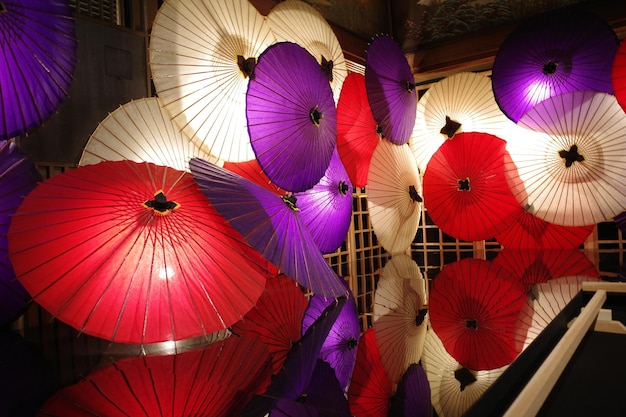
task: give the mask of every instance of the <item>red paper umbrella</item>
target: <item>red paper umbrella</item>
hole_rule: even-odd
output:
[[[434,280],[429,304],[430,320],[433,329],[441,339],[448,352],[462,365],[475,370],[494,369],[511,363],[520,352],[521,346],[516,343],[517,321],[526,299],[526,292],[521,284],[512,279],[506,270],[488,261],[476,259],[467,258],[445,266]]]
[[[201,336],[227,327],[240,319],[254,304],[263,291],[266,276],[265,261],[212,207],[200,191],[190,174],[150,163],[115,161],[80,167],[56,176],[41,184],[26,197],[14,217],[9,232],[9,255],[19,279],[34,299],[55,316],[82,332],[117,342],[147,343]]]
[[[356,417],[387,417],[391,406],[390,399],[393,394],[393,383],[387,374],[383,366],[377,344],[375,330],[372,327],[363,333],[357,349],[356,361],[348,391],[348,399],[351,413]]]
[[[247,179],[252,182],[263,187],[277,195],[282,196],[286,195],[286,191],[273,183],[271,181],[263,171],[256,159],[251,159],[253,160],[242,162],[224,162],[223,167],[229,171],[239,175],[240,176]]]
[[[224,341],[212,344],[205,348],[188,351],[174,355],[141,356],[122,360],[93,372],[77,383],[59,391],[45,403],[39,416],[77,417],[98,416],[118,417],[127,416],[219,416],[228,417],[238,414],[246,400],[265,389],[270,381],[270,356],[265,346],[249,339],[232,336]]]
[[[489,239],[507,229],[514,220],[514,215],[519,213],[520,205],[514,197],[505,176],[504,161],[506,142],[495,136],[484,133],[471,132],[456,134],[453,139],[446,141],[432,157],[427,166],[423,179],[424,195],[424,202],[431,218],[443,232],[459,239],[470,241]]]
[[[377,124],[372,115],[367,98],[364,75],[356,73],[349,73],[343,84],[337,105],[337,148],[342,162],[353,184],[358,187],[364,187],[367,183],[369,163],[381,137]]]
[[[255,307],[246,314],[242,320],[231,327],[234,334],[254,338],[267,345],[272,355],[273,373],[278,373],[283,366],[287,355],[293,343],[300,340],[302,329],[302,322],[308,303],[306,296],[293,280],[283,275],[278,275],[267,280],[265,291],[259,298]]]
[[[613,62],[612,71],[612,83],[615,96],[621,107],[626,111],[626,42],[622,42],[618,48]]]

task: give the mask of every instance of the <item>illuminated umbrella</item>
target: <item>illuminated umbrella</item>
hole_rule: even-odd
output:
[[[64,417],[77,416],[162,416],[205,415],[226,417],[236,415],[251,396],[264,390],[270,382],[270,358],[266,347],[253,340],[234,336],[199,349],[190,350],[174,355],[152,355],[123,359],[94,371],[75,384],[61,389],[45,403],[38,415]]]
[[[0,266],[0,326],[10,323],[26,310],[30,297],[27,291],[16,278],[12,264],[8,257],[8,242],[7,235],[13,215],[22,202],[24,195],[28,194],[42,179],[33,162],[11,141],[0,141],[0,200],[2,204],[0,208],[0,247],[2,252]]]
[[[317,184],[307,191],[293,194],[297,199],[300,210],[300,216],[320,250],[324,254],[328,254],[337,250],[345,240],[352,220],[352,185],[338,155],[335,150],[325,174]]]
[[[67,1],[53,0],[4,0],[0,5],[0,89],[0,140],[4,140],[25,134],[44,123],[57,109],[59,105],[68,95],[68,91],[72,81],[77,59],[76,55],[77,41],[75,35],[75,24]]]
[[[508,272],[492,262],[478,259],[466,258],[445,266],[433,281],[429,307],[431,326],[441,339],[448,352],[462,365],[474,370],[482,370],[495,369],[511,363],[519,353],[522,346],[516,343],[517,319],[528,295],[522,285],[511,278]]]
[[[472,370],[460,364],[447,352],[437,334],[431,329],[426,335],[425,349],[422,363],[430,384],[432,405],[439,417],[457,417],[462,415],[499,377],[509,365],[492,370]]]
[[[248,337],[256,339],[267,346],[272,356],[272,374],[277,374],[283,366],[288,353],[294,343],[300,340],[302,331],[302,323],[308,304],[308,300],[301,288],[291,279],[283,275],[278,275],[267,280],[265,290],[258,300],[256,305],[245,315],[243,319],[232,326],[232,332],[236,335]]]
[[[335,101],[338,99],[343,82],[347,75],[346,63],[342,48],[333,30],[327,21],[318,11],[308,4],[300,0],[285,0],[273,6],[267,16],[267,23],[278,41],[289,41],[294,42],[303,47],[317,60],[328,79],[334,93]]]
[[[431,86],[418,101],[415,126],[411,135],[410,144],[421,172],[424,172],[431,157],[447,139],[453,138],[455,134],[465,132],[480,132],[489,133],[506,140],[507,135],[518,129],[513,122],[504,115],[498,106],[494,98],[490,78],[481,74],[469,72],[462,72],[447,77]]]
[[[614,96],[603,93],[581,91],[564,94],[542,101],[518,121],[523,127],[546,133],[529,140],[508,142],[507,147],[524,184],[527,197],[523,203],[528,212],[548,222],[566,226],[585,226],[607,221],[623,211],[626,206],[626,190],[623,186],[623,179],[626,174],[626,155],[622,150],[626,135],[626,119]]]
[[[374,317],[373,326],[376,331],[376,337],[382,362],[388,375],[395,383],[399,382],[403,375],[411,364],[419,362],[423,353],[425,335],[428,327],[429,319],[427,305],[426,282],[417,264],[407,255],[399,254],[393,256],[385,265],[380,275],[374,295]]]
[[[612,84],[615,96],[621,107],[626,111],[626,43],[622,41],[618,48],[613,62],[612,71]]]
[[[407,60],[400,46],[390,37],[382,35],[375,38],[370,44],[366,54],[365,78],[368,101],[374,118],[381,127],[382,136],[393,143],[398,145],[407,143],[414,127],[416,115],[417,97],[413,75]]]
[[[408,145],[397,146],[383,139],[378,145],[373,155],[369,169],[368,178],[368,208],[373,229],[381,245],[390,253],[400,253],[406,251],[414,239],[421,216],[422,200],[422,184],[415,160]]]
[[[391,406],[390,399],[394,392],[394,384],[385,371],[379,352],[374,328],[370,328],[364,332],[358,345],[356,361],[348,391],[348,399],[351,413],[356,417],[387,417]]]
[[[494,96],[503,112],[512,120],[516,122],[527,112],[544,100],[565,93],[576,91],[596,91],[611,94],[613,90],[611,80],[611,67],[619,44],[616,34],[610,25],[600,17],[589,12],[578,9],[561,9],[534,16],[508,35],[501,44],[495,57],[492,70],[492,77]]]
[[[360,336],[360,330],[358,314],[356,303],[351,291],[341,312],[335,321],[324,343],[320,352],[320,358],[330,364],[342,389],[347,390],[350,379],[356,358],[357,347]],[[322,315],[324,311],[334,300],[330,299],[314,294],[310,299],[309,303],[302,321],[302,334]]]
[[[260,56],[246,95],[246,112],[251,143],[256,158],[270,180],[288,191],[295,192],[304,191],[318,183],[326,171],[335,148],[336,126],[336,110],[331,88],[326,77],[311,54],[297,44],[290,42],[279,42],[267,48]]]
[[[34,300],[56,317],[82,332],[116,342],[147,343],[174,340],[205,335],[225,328],[237,321],[254,305],[263,290],[267,273],[265,260],[225,221],[200,192],[190,174],[154,164],[128,161],[113,161],[80,167],[60,174],[40,184],[25,198],[13,218],[9,232],[9,255],[17,276]]]
[[[254,158],[246,125],[246,93],[249,81],[254,75],[254,66],[258,57],[275,40],[264,18],[248,0],[200,1],[168,0],[158,10],[151,31],[149,50],[150,68],[156,91],[164,106],[176,126],[201,149],[219,159],[230,161],[246,161]]]
[[[367,179],[370,161],[375,150],[380,141],[381,137],[377,124],[372,115],[367,98],[364,75],[356,73],[349,73],[343,84],[337,105],[337,148],[343,164],[353,184],[358,187],[364,187],[367,183]]]
[[[520,205],[514,197],[505,176],[504,161],[506,141],[487,133],[466,132],[457,134],[454,138],[443,143],[430,160],[424,175],[424,202],[431,218],[443,232],[462,240],[471,241],[490,239],[507,228],[514,220],[514,215],[520,211]]]
[[[409,366],[399,383],[395,394],[391,399],[391,408],[389,412],[389,417],[407,417],[411,416],[418,417],[428,417],[432,416],[431,392],[429,382],[426,374],[421,365],[414,363]]]
[[[200,157],[206,159],[211,159],[209,155],[192,143],[174,125],[157,98],[144,98],[126,103],[110,114],[100,123],[87,142],[78,165],[87,165],[105,161],[131,160],[137,162],[149,162],[159,165],[167,166],[179,170],[188,170],[188,160],[192,157]]]
[[[203,160],[195,158],[190,161],[191,171],[197,183],[216,209],[246,238],[248,242],[284,273],[306,288],[326,296],[335,297],[347,294],[346,290],[341,280],[323,257],[311,235],[302,221],[297,210],[297,202],[291,195],[281,198],[261,187],[239,176]]]

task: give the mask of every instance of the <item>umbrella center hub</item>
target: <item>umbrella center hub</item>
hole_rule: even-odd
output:
[[[237,55],[237,63],[239,68],[243,74],[245,78],[254,79],[254,69],[256,65],[256,58],[252,57],[246,58],[241,55]]]
[[[449,138],[452,138],[457,132],[460,128],[462,124],[452,119],[448,116],[446,115],[445,121],[445,125],[441,128],[440,133],[445,135]]]
[[[338,188],[342,195],[346,196],[349,188],[345,181],[341,180]]]
[[[551,60],[544,64],[542,71],[545,75],[551,75],[555,73],[558,67],[558,63],[554,62]]]
[[[477,325],[477,320],[475,319],[466,319],[465,322],[466,328],[476,330],[478,326]]]
[[[333,82],[333,71],[334,65],[333,60],[327,60],[322,54],[321,61],[321,68],[323,72],[326,76],[328,78],[329,82]]]
[[[321,112],[319,110],[317,106],[310,110],[309,116],[312,123],[318,126],[321,124],[319,123],[323,116]]]
[[[383,129],[381,125],[377,124],[376,127],[376,134],[382,138],[384,138]]]
[[[458,181],[459,188],[458,186],[458,191],[470,191],[471,187],[470,186],[470,181],[469,177],[466,177],[466,179],[460,179],[456,180]]]
[[[7,12],[7,9],[4,3],[5,2],[0,2],[0,13]]]
[[[176,209],[180,207],[180,204],[172,201],[168,201],[162,190],[160,190],[154,195],[154,199],[145,201],[142,205],[147,208],[152,209],[155,213],[163,215],[167,214],[171,211]]]
[[[354,350],[357,346],[358,343],[356,339],[352,337],[347,341],[347,348],[350,350]]]
[[[423,200],[421,196],[418,193],[415,186],[414,185],[410,185],[409,188],[409,195],[412,201],[415,202],[422,202]]]
[[[460,384],[460,390],[462,391],[469,385],[477,381],[476,377],[470,370],[463,366],[462,368],[455,370],[454,374],[455,378]]]
[[[406,88],[407,92],[412,93],[414,91],[416,86],[415,83],[413,83],[409,81],[407,81],[406,84]]]
[[[419,325],[423,324],[426,314],[428,313],[428,309],[421,309],[418,311],[418,315],[417,313],[415,321],[416,326],[421,326]]]
[[[299,209],[296,204],[297,203],[297,199],[293,194],[289,194],[282,197],[281,198],[288,206],[292,211],[299,211]]]
[[[308,394],[306,393],[302,393],[296,400],[296,402],[301,403],[305,403],[307,399]]]
[[[568,151],[564,150],[559,151],[559,156],[564,159],[566,168],[568,168],[572,166],[574,162],[582,162],[585,160],[584,156],[578,153],[578,148],[576,144],[573,144]]]

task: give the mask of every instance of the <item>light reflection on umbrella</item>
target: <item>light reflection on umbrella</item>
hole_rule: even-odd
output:
[[[626,113],[626,43],[622,41],[617,50],[613,63],[611,77],[615,97],[622,108]]]

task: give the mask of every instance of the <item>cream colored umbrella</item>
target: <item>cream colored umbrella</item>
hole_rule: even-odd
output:
[[[245,102],[248,81],[252,76],[256,59],[275,39],[264,18],[248,0],[223,0],[219,1],[203,0],[166,0],[158,10],[151,33],[149,49],[150,66],[155,87],[164,106],[179,129],[198,146],[208,153],[222,160],[237,162],[250,160],[254,158],[246,123]]]
[[[462,72],[447,77],[439,81],[429,88],[420,99],[417,105],[415,125],[409,143],[414,154],[420,170],[424,171],[430,158],[445,141],[453,137],[456,133],[467,132],[479,132],[488,133],[499,137],[504,140],[517,129],[516,125],[500,110],[494,98],[491,80],[486,75],[469,72]]]
[[[314,56],[328,76],[336,103],[338,100],[343,82],[347,75],[346,61],[340,44],[331,26],[319,12],[307,3],[299,0],[285,0],[275,5],[267,15],[267,23],[278,41],[290,41],[298,44],[307,50],[310,54]]]
[[[422,184],[415,159],[408,145],[395,145],[386,140],[381,140],[373,153],[368,172],[368,207],[373,230],[378,240],[385,250],[393,254],[405,252],[410,246],[415,236],[421,216],[422,202]]]
[[[148,162],[177,169],[189,171],[188,162],[191,157],[199,157],[205,159],[212,158],[187,139],[174,125],[166,112],[160,104],[158,99],[153,97],[130,101],[109,114],[98,126],[89,138],[79,161],[79,165],[90,165],[105,161],[131,160],[137,162]]]
[[[373,324],[376,334],[376,338],[383,365],[387,373],[394,382],[398,383],[411,364],[419,362],[423,354],[425,337],[429,322],[427,304],[426,282],[417,264],[408,255],[399,254],[392,257],[383,268],[374,296],[374,320]]]
[[[496,380],[508,367],[508,365],[492,370],[475,371],[462,366],[447,352],[439,338],[431,328],[426,335],[422,365],[427,375],[431,389],[431,402],[439,417],[457,417],[462,415]]]
[[[615,97],[605,93],[585,91],[578,91],[559,95],[542,101],[520,119],[518,123],[526,129],[545,134],[507,142],[507,148],[525,187],[526,197],[522,203],[529,212],[548,222],[566,226],[586,226],[609,220],[626,209],[626,188],[623,183],[626,176],[626,118]]]

